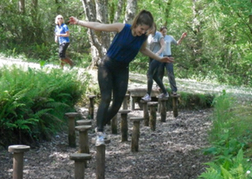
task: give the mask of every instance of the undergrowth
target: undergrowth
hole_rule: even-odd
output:
[[[0,145],[5,147],[11,144],[20,144],[35,143],[42,139],[50,139],[50,136],[61,128],[65,122],[64,113],[71,111],[74,111],[74,106],[82,97],[86,90],[89,79],[88,74],[83,80],[78,80],[78,72],[73,70],[67,72],[60,69],[36,69],[28,68],[28,70],[20,69],[20,67],[14,66],[10,67],[4,67],[0,69],[0,127]]]
[[[201,174],[199,178],[212,179],[247,179],[252,178],[252,174],[250,173],[252,169],[251,162],[249,159],[252,155],[251,156],[252,146],[252,119],[251,104],[247,104],[239,105],[236,99],[227,94],[224,90],[221,96],[216,97],[213,103],[214,107],[214,112],[212,118],[212,126],[209,132],[209,140],[211,145],[212,146],[204,150],[205,154],[212,155],[214,160],[207,163],[206,164],[208,167],[205,172]]]

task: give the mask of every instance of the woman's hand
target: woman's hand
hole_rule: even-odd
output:
[[[169,63],[173,63],[174,62],[174,58],[172,57],[162,57],[160,61],[163,62]]]
[[[70,17],[68,22],[71,24],[78,24],[78,22],[79,20],[75,17],[72,16]]]
[[[188,35],[187,34],[185,31],[182,35],[183,39],[184,38]]]

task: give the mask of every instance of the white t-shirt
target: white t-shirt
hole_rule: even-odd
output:
[[[148,36],[147,43],[149,48],[153,53],[157,53],[160,49],[161,48],[161,44],[160,42],[163,37],[161,33],[157,31],[156,31],[155,35],[151,34]],[[159,55],[162,56],[162,53]]]
[[[172,55],[171,50],[171,43],[175,44],[176,45],[177,45],[177,41],[172,37],[174,36],[167,35],[164,37],[165,47],[163,53],[163,55]]]

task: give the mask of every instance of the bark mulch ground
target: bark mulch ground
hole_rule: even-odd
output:
[[[106,130],[112,142],[106,145],[106,158],[105,178],[108,179],[195,179],[203,172],[205,167],[204,163],[208,161],[210,157],[203,155],[202,149],[208,145],[207,138],[207,132],[211,124],[209,117],[212,113],[212,109],[204,109],[202,110],[180,110],[178,117],[174,118],[171,111],[167,111],[167,118],[166,122],[160,122],[160,116],[157,114],[157,123],[155,131],[151,131],[149,127],[141,123],[139,147],[139,152],[131,153],[131,143],[132,123],[128,121],[129,132],[128,142],[121,142],[121,137],[119,128],[120,116],[118,116],[118,134],[112,136],[109,125]],[[24,162],[23,179],[74,179],[74,165],[73,161],[69,159],[69,155],[78,151],[78,146],[75,148],[68,147],[68,135],[66,130],[52,137],[52,141],[41,142],[39,147],[33,148],[24,154]],[[12,179],[12,155],[5,149],[0,149],[0,179]],[[91,140],[96,137],[93,129],[89,131],[90,154],[93,156],[85,171],[85,179],[96,179],[96,162],[95,158],[96,152],[96,148]],[[130,116],[143,116],[142,110],[134,110],[127,115]],[[79,112],[86,116],[87,109],[80,108]],[[78,143],[78,132],[77,135],[77,145]],[[93,124],[97,123],[93,120]]]

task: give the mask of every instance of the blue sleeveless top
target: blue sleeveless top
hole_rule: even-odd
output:
[[[142,45],[146,40],[147,39],[147,35],[144,34],[140,36],[133,36],[131,30],[131,25],[129,24],[125,24],[124,28],[118,33],[117,33],[112,42],[107,52],[107,56],[110,58],[120,62],[129,63],[133,60],[139,51]]]

